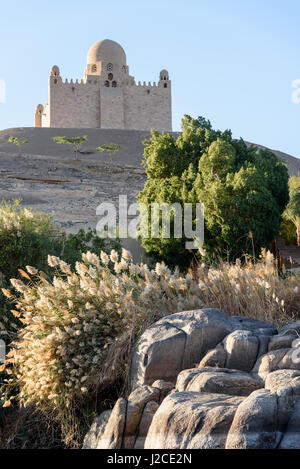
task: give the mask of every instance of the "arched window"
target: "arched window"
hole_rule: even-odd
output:
[[[168,86],[166,82],[164,85],[164,88],[168,88],[166,87]]]
[[[110,62],[107,66],[107,71],[113,71],[113,66]]]
[[[110,85],[110,83],[107,79],[104,84],[106,86],[104,87],[109,87]]]
[[[57,84],[58,80],[56,79],[54,79],[54,84]]]
[[[117,82],[115,81],[112,82],[112,87],[117,87]]]
[[[111,81],[113,78],[113,74],[111,73],[108,74],[108,79]]]
[[[92,67],[92,72],[94,72],[92,73],[97,72],[97,65],[94,64]]]

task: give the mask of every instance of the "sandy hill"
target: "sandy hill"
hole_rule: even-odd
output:
[[[142,141],[149,136],[149,132],[94,129],[59,129],[37,128],[15,128],[0,131],[0,199],[13,200],[18,198],[22,200],[22,205],[35,210],[50,213],[54,212],[54,220],[68,232],[76,232],[79,228],[96,227],[99,218],[96,214],[96,209],[101,203],[112,202],[117,209],[120,195],[127,195],[128,204],[135,203],[137,195],[144,186],[145,178],[145,172],[141,165],[143,150]],[[75,161],[72,148],[66,145],[59,145],[53,142],[53,137],[60,135],[72,136],[88,134],[88,142],[81,149],[85,152],[80,157],[80,161]],[[121,146],[120,151],[113,156],[113,164],[109,164],[109,160],[107,154],[94,151],[99,146],[105,143],[115,143]],[[132,253],[136,262],[145,257],[143,251],[133,239],[123,240],[124,244]],[[290,174],[297,174],[300,169],[300,160],[280,152],[275,152],[287,162]],[[11,135],[28,140],[19,156],[16,146],[8,143],[8,139]]]
[[[121,150],[114,157],[116,164],[121,164],[138,167],[141,167],[141,160],[143,153],[143,148],[142,141],[149,136],[149,132],[144,131],[124,130],[88,129],[64,129],[42,128],[14,128],[0,131],[0,152],[11,153],[16,153],[16,148],[7,142],[9,136],[13,135],[29,141],[24,150],[24,154],[50,156],[53,158],[64,158],[68,155],[72,155],[72,149],[62,145],[58,145],[53,142],[53,137],[60,135],[72,136],[79,135],[88,135],[88,142],[82,149],[87,152],[92,151],[87,156],[89,160],[105,161],[107,157],[94,151],[96,147],[105,143],[115,143],[121,145]],[[276,150],[271,150],[286,162],[289,170],[290,175],[297,175],[300,170],[300,159]],[[265,148],[262,145],[256,145],[261,148]],[[173,133],[174,136],[178,136],[178,133]]]
[[[106,143],[114,143],[119,144],[121,148],[119,152],[114,155],[114,161],[118,164],[123,164],[137,167],[141,167],[141,160],[143,153],[143,146],[142,141],[149,136],[149,132],[138,131],[95,129],[64,129],[42,128],[15,128],[0,131],[0,152],[16,153],[16,147],[8,142],[8,138],[12,135],[30,141],[24,148],[24,154],[37,155],[45,155],[54,158],[63,159],[74,154],[72,148],[65,145],[59,145],[53,142],[53,137],[61,135],[69,137],[84,135],[88,135],[88,142],[82,147],[82,151],[89,153],[82,158],[95,161],[106,161],[108,156],[95,150],[99,146]]]

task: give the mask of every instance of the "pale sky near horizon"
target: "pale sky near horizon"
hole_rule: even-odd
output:
[[[7,2],[0,0],[0,129],[33,126],[33,117],[36,104],[45,104],[47,97],[47,84],[50,67],[55,64],[59,66],[63,78],[83,78],[88,49],[96,41],[107,38],[119,42],[125,50],[130,71],[137,81],[157,81],[160,69],[165,68],[169,71],[172,82],[173,130],[179,130],[181,119],[185,113],[196,117],[200,115],[209,118],[215,128],[232,129],[234,136],[279,150],[300,158],[300,102],[296,105],[292,100],[292,82],[298,79],[300,88],[300,0],[294,0],[129,0],[50,0],[11,0]]]

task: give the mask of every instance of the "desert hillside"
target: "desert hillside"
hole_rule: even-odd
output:
[[[52,139],[58,135],[65,135],[69,137],[77,135],[88,135],[88,143],[83,147],[83,151],[92,152],[83,158],[90,160],[96,161],[100,163],[106,161],[105,155],[95,152],[96,147],[105,143],[115,143],[121,146],[119,153],[114,156],[116,164],[127,165],[141,167],[141,158],[143,154],[143,146],[142,141],[149,136],[149,132],[145,131],[125,130],[97,129],[64,129],[42,128],[26,128],[16,128],[0,130],[0,154],[4,153],[16,153],[14,146],[8,143],[8,138],[12,135],[29,141],[25,148],[25,154],[32,155],[42,155],[51,156],[51,158],[65,158],[72,155],[72,149],[55,144]],[[289,170],[289,175],[297,175],[300,170],[300,159],[279,151],[271,149],[275,154],[286,162]],[[177,132],[172,132],[175,137],[180,134]],[[260,148],[265,148],[263,145],[255,144]]]
[[[96,208],[101,202],[113,201],[117,204],[119,195],[128,195],[128,203],[134,202],[137,194],[144,185],[145,176],[141,161],[143,153],[143,146],[142,141],[149,136],[149,132],[136,131],[132,130],[77,129],[29,128],[14,128],[0,131],[0,199],[7,199],[21,198],[23,205],[47,212],[55,211],[55,220],[61,224],[67,231],[77,231],[80,227],[95,226],[97,221]],[[53,142],[53,137],[59,135],[73,136],[80,135],[88,135],[88,141],[82,148],[82,153],[79,161],[75,161],[72,147],[65,145],[59,145]],[[275,151],[288,165],[290,175],[297,175],[300,170],[300,160],[284,153]],[[108,155],[95,150],[100,144],[115,143],[120,145],[120,151],[113,156],[113,166],[109,162]],[[24,145],[20,156],[17,147],[8,142],[8,138],[13,135],[22,140],[28,140],[28,144]]]

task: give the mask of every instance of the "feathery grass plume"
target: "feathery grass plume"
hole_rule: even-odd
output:
[[[28,406],[35,405],[42,411],[55,416],[64,429],[66,435],[71,433],[66,421],[70,421],[78,429],[80,425],[78,413],[94,409],[98,394],[117,382],[128,383],[128,372],[132,348],[145,328],[167,314],[204,307],[218,307],[233,315],[241,315],[281,324],[300,315],[300,279],[296,276],[279,277],[270,253],[263,252],[261,260],[255,264],[251,262],[231,264],[221,261],[216,266],[199,265],[197,270],[184,275],[177,269],[172,273],[164,263],[158,263],[152,271],[144,264],[134,264],[131,258],[124,251],[120,261],[115,250],[108,256],[101,252],[100,257],[90,253],[84,254],[81,262],[77,262],[75,272],[58,258],[48,257],[55,270],[53,281],[47,280],[40,272],[26,284],[17,279],[11,282],[20,293],[16,308],[24,327],[19,330],[6,363],[6,370],[11,373],[11,386],[18,391],[16,398],[20,405]],[[113,261],[119,267],[112,269],[107,265]]]

